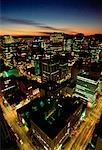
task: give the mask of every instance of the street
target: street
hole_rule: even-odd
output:
[[[65,150],[85,150],[85,147],[91,139],[93,131],[94,131],[95,125],[99,119],[100,115],[101,115],[102,107],[102,97],[98,99],[96,103],[95,108],[92,109],[94,110],[91,110],[85,119],[85,121],[80,125],[81,126],[77,128],[77,132],[65,146]],[[21,150],[34,150],[36,149],[32,143],[31,141],[26,134],[26,130],[24,126],[20,125],[16,122],[19,122],[16,112],[16,110],[11,108],[9,107],[11,106],[5,107],[2,102],[2,98],[0,98],[0,104],[3,111],[4,116],[8,123],[11,127],[11,128],[14,132],[15,133],[17,134],[21,141],[22,139],[23,143],[23,144],[18,143],[18,147],[19,146]]]
[[[97,99],[95,108],[93,108],[93,110],[89,112],[88,116],[86,117],[85,122],[84,121],[78,130],[77,128],[77,132],[76,135],[73,136],[70,141],[66,144],[65,149],[66,150],[85,150],[85,147],[91,139],[93,131],[94,131],[95,125],[98,121],[98,120],[100,117],[102,110],[102,97],[98,99]]]
[[[0,104],[3,111],[4,117],[9,125],[11,126],[11,129],[15,132],[13,133],[17,133],[16,134],[20,139],[21,140],[23,141],[23,144],[18,143],[18,147],[19,146],[21,150],[36,150],[36,149],[29,138],[27,137],[25,128],[23,127],[25,126],[21,126],[16,122],[19,122],[17,116],[16,111],[11,109],[10,110],[4,107],[3,102],[2,104],[2,99],[0,99]]]

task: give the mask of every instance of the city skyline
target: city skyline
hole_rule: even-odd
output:
[[[80,34],[71,35],[62,33],[59,30],[60,27],[54,27],[46,22],[42,23],[39,21],[35,21],[29,18],[11,18],[6,16],[2,16],[3,22],[10,26],[13,25],[20,27],[22,24],[22,31],[33,26],[40,29],[42,34],[47,32],[46,30],[48,29],[49,36],[23,36],[13,36],[7,35],[7,31],[5,29],[6,35],[0,37],[0,105],[1,127],[2,134],[1,135],[1,149],[38,150],[61,150],[63,149],[68,150],[77,149],[86,150],[91,147],[91,149],[100,149],[102,140],[101,128],[102,120],[102,80],[101,76],[102,72],[102,34],[98,34],[87,36]],[[56,31],[51,33],[51,30]],[[42,29],[45,30],[43,33]],[[31,29],[33,34],[32,27]]]
[[[99,0],[95,1],[89,0],[91,1],[85,0],[84,1],[78,0],[80,1],[74,0],[70,1],[64,0],[66,1],[58,0],[55,1],[53,0],[44,1],[40,0],[36,1],[30,0],[24,0],[20,1],[20,0],[9,1],[5,0],[5,1],[1,0],[1,20],[0,31],[1,35],[9,34],[12,35],[46,35],[46,33],[53,32],[63,32],[69,34],[71,34],[82,33],[86,35],[95,34],[102,34],[101,25],[102,27],[102,20],[101,22],[102,14],[101,6],[102,2]]]

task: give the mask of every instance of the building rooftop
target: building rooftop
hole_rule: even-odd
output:
[[[45,58],[43,58],[43,63],[49,63],[50,64],[55,63],[59,63],[59,57],[55,55],[56,56],[52,55],[51,56],[49,55]]]
[[[4,71],[3,73],[3,77],[8,77],[12,76],[19,77],[20,75],[19,71],[15,68],[11,69],[13,70]]]
[[[91,80],[98,81],[99,80],[99,76],[94,76],[92,75],[88,72],[83,72],[78,75],[84,78],[90,79]]]
[[[5,97],[10,105],[15,104],[17,105],[18,104],[24,99],[26,99],[26,94],[21,91],[18,89],[11,89],[13,90],[8,93],[6,95],[5,93]]]
[[[35,89],[39,87],[41,85],[35,80],[26,79],[28,78],[24,76],[19,76],[21,77],[16,78],[18,82],[21,81],[22,81],[25,86],[27,87],[32,86],[33,89]]]
[[[23,116],[26,121],[30,119],[30,120],[32,120],[43,132],[47,134],[47,136],[53,140],[57,135],[65,126],[69,118],[76,110],[81,104],[81,102],[79,102],[73,98],[63,98],[61,97],[57,99],[58,98],[52,98],[54,99],[43,97],[39,99],[36,99],[32,102],[22,108],[18,110],[18,113],[22,114],[23,112]],[[26,118],[30,118],[28,119]]]
[[[44,83],[42,83],[41,88],[46,90],[53,91],[57,90],[60,86],[60,84],[55,81],[50,80]]]
[[[102,63],[100,62],[95,62],[91,63],[90,71],[91,69],[92,72],[96,72],[100,73],[102,70]]]

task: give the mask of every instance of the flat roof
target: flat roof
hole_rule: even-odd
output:
[[[52,98],[54,99],[43,97],[42,98],[36,99],[34,101],[23,107],[18,110],[17,109],[18,113],[23,114],[24,118],[25,118],[28,120],[32,120],[44,133],[48,135],[48,137],[52,139],[53,140],[57,135],[65,126],[69,117],[72,115],[81,104],[81,102],[79,102],[74,98],[66,97],[68,98],[63,98],[61,97],[57,99],[58,98]],[[27,119],[28,117],[29,119]]]
[[[79,76],[90,79],[91,80],[98,81],[99,77],[95,76],[94,77],[89,74],[89,72],[83,72],[78,75]]]
[[[30,84],[33,88],[34,89],[41,87],[40,86],[40,84],[35,80],[31,80],[24,76],[19,76],[21,77],[15,78],[19,81],[17,82],[22,81],[26,87],[30,86]]]
[[[61,84],[56,82],[57,81],[54,81],[50,80],[44,83],[41,83],[41,88],[45,90],[54,91],[55,91],[67,86],[70,87],[75,87],[75,84],[73,80],[71,79],[68,80],[67,78],[67,80],[62,82]],[[48,88],[51,87],[51,89]]]
[[[17,105],[18,104],[24,99],[26,99],[26,94],[19,90],[20,89],[15,88],[13,89],[10,90],[12,91],[7,91],[4,97],[8,100],[7,101],[10,105],[15,104]]]
[[[41,88],[47,90],[52,91],[56,91],[60,86],[60,84],[55,81],[50,80],[46,82],[41,84]]]
[[[20,75],[19,71],[15,68],[14,69],[6,71],[3,72],[3,76],[4,78],[7,77],[13,76],[17,77],[21,76]]]
[[[63,54],[65,55],[58,54],[50,56],[49,54],[49,58],[43,58],[43,61],[41,62],[45,63],[49,63],[53,65],[52,63],[57,64],[58,64],[60,60],[60,64],[64,64],[68,62],[66,58],[67,56],[64,52]]]

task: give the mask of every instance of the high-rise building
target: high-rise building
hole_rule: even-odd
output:
[[[48,38],[44,38],[44,47],[45,53],[51,53],[50,46],[50,37],[46,37]]]
[[[13,97],[12,99],[12,95],[15,93],[17,93],[18,86],[17,88],[16,82],[14,77],[10,78],[12,77],[6,77],[8,78],[3,78],[1,81],[1,85],[0,83],[1,87],[1,91],[4,97],[4,101],[3,101],[5,105],[9,106],[8,105],[8,102],[11,106],[14,102],[15,101],[17,100]]]
[[[39,58],[35,58],[34,63],[34,74],[36,75],[40,75],[40,62]]]
[[[42,81],[45,82],[49,80],[57,81],[59,78],[59,60],[50,55],[47,55],[47,59],[46,56],[43,60],[42,58]]]
[[[13,37],[9,35],[5,35],[4,38],[3,42],[6,44],[9,44],[14,43],[14,38]]]
[[[13,68],[14,62],[13,61],[13,57],[16,56],[17,49],[15,44],[17,43],[4,43],[3,46],[3,52],[5,64],[11,68]]]
[[[14,78],[6,77],[7,78],[3,78],[1,81],[1,86],[2,84],[1,89],[2,93],[6,94],[9,90],[10,93],[10,89],[12,93],[12,88],[13,90],[16,86],[16,83]]]
[[[68,51],[71,52],[72,50],[73,39],[64,39],[64,51]]]
[[[63,55],[60,55],[59,59],[59,63],[60,77],[60,83],[62,80],[66,80],[67,79],[68,71],[68,62],[67,58],[65,54],[61,54]]]
[[[42,37],[35,37],[32,42],[32,48],[31,46],[32,52],[32,56],[36,54],[37,55],[45,53],[44,52],[44,39],[43,41]]]
[[[31,51],[26,42],[20,42],[22,43],[18,43],[17,52],[16,62],[19,64],[20,63],[25,62],[29,62],[27,63],[31,62]]]
[[[59,83],[60,83],[68,79],[69,79],[69,74],[68,59],[67,57],[64,53],[59,55],[58,54],[54,55],[45,55],[45,58],[42,59],[42,81],[45,82],[49,80],[55,81]]]
[[[77,77],[77,81],[75,90],[75,94],[73,94],[77,97],[79,97],[83,100],[87,102],[88,101],[92,103],[94,103],[96,99],[96,95],[95,95],[98,89],[99,79],[92,78],[89,74],[90,73],[82,72],[84,73],[80,73]]]
[[[11,36],[4,36],[2,40],[2,50],[5,63],[5,64],[11,68],[13,68],[14,62],[13,63],[13,58],[16,54],[16,49],[17,51],[16,47],[16,43],[13,37]]]
[[[53,53],[59,53],[63,52],[64,48],[64,34],[62,33],[58,33],[54,32],[56,33],[51,33],[50,36],[50,51]]]

